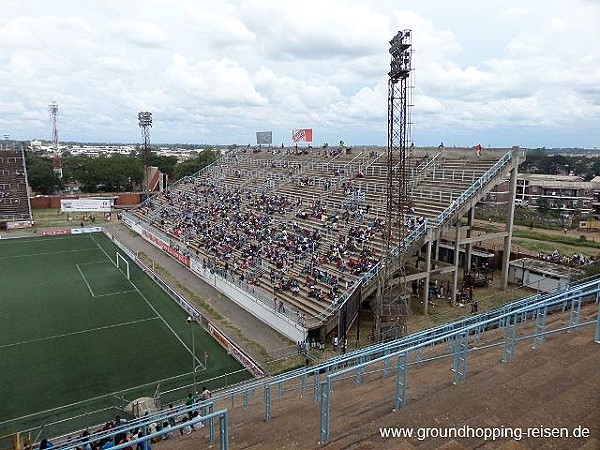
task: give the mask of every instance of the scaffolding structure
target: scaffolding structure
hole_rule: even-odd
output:
[[[385,230],[387,234],[384,265],[379,277],[377,294],[374,304],[374,338],[379,341],[393,339],[406,334],[407,328],[407,317],[410,311],[406,289],[405,256],[401,247],[395,257],[394,249],[403,242],[405,235],[404,218],[408,200],[408,184],[406,163],[410,137],[410,95],[409,76],[411,71],[412,49],[412,30],[404,30],[398,32],[390,42],[391,60],[388,83],[388,134],[387,157],[387,184]]]

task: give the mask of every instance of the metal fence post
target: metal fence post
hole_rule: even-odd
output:
[[[406,405],[407,374],[408,370],[409,352],[404,352],[398,355],[397,364],[396,384],[395,401],[395,410],[399,410]]]
[[[502,362],[507,362],[513,359],[515,352],[515,342],[517,334],[517,324],[518,322],[516,313],[511,316],[507,317],[506,321],[505,330],[505,344],[503,350],[503,355]]]
[[[269,421],[271,418],[271,398],[270,385],[266,383],[265,388],[265,421]]]
[[[321,397],[320,420],[320,437],[319,444],[323,444],[327,442],[329,438],[329,423],[330,403],[331,389],[330,391],[331,383],[330,376],[327,376],[327,380],[322,383],[321,390]]]
[[[464,332],[457,335],[455,339],[454,354],[454,369],[453,384],[464,381],[466,377],[467,363],[468,350],[469,334]]]

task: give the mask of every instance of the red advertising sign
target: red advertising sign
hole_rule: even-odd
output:
[[[47,236],[64,235],[71,234],[71,230],[69,229],[57,229],[55,230],[43,230],[41,233],[42,236]]]
[[[296,143],[302,142],[311,143],[313,139],[312,134],[312,129],[294,129],[296,130],[292,130],[292,140],[295,144]]]
[[[265,375],[261,368],[257,366],[254,362],[243,353],[233,344],[217,329],[210,323],[208,323],[208,330],[213,338],[237,360],[251,372],[255,377],[259,377]]]
[[[189,267],[189,258],[157,237],[147,231],[143,231],[142,236],[157,247],[169,254],[180,262]]]

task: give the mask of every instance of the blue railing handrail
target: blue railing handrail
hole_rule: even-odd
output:
[[[409,183],[409,189],[408,187],[409,192],[413,190],[416,185],[420,182],[426,177],[428,176],[430,170],[432,165],[434,169],[442,152],[438,152],[428,161],[426,162],[424,166],[420,168],[418,165],[415,170],[417,176],[412,178]]]
[[[346,369],[341,369],[332,376],[339,376],[351,370],[363,367],[380,362],[382,358],[392,357],[404,352],[415,350],[420,347],[424,347],[444,342],[458,334],[469,333],[477,328],[486,327],[499,323],[502,320],[518,314],[528,313],[536,310],[542,307],[547,307],[556,306],[560,304],[573,299],[572,295],[573,291],[581,291],[585,288],[590,288],[589,291],[579,293],[580,298],[599,293],[600,287],[600,279],[598,279],[583,286],[578,286],[561,291],[529,304],[522,304],[519,300],[515,306],[515,308],[499,309],[499,314],[490,316],[483,314],[471,317],[474,319],[480,319],[437,336],[435,336],[421,342],[411,343],[412,345],[387,353],[383,356],[378,357]],[[534,296],[530,298],[538,297]]]
[[[514,313],[525,307],[538,304],[569,292],[591,288],[593,293],[600,288],[600,279],[596,278],[592,280],[573,285],[569,287],[564,286],[558,288],[554,291],[543,295],[536,294],[489,311],[483,312],[475,316],[466,317],[450,323],[432,327],[392,341],[377,344],[336,357],[326,362],[307,369],[309,373],[315,373],[335,367],[341,364],[350,366],[354,360],[368,358],[383,352],[388,354],[408,345],[414,345],[433,338],[446,335],[450,332],[497,318],[505,315]],[[262,382],[266,384],[272,384],[290,381],[298,377],[298,374],[285,374],[286,376],[274,379],[263,379]]]
[[[390,262],[390,260],[398,256],[401,250],[404,251],[409,248],[426,234],[429,223],[429,219],[425,219],[422,223],[408,234],[399,245],[395,246],[388,254],[371,269],[363,274],[362,277],[363,287],[370,284],[380,272],[383,267],[382,263],[385,262],[386,264]]]

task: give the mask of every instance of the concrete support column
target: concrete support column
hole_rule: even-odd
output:
[[[518,166],[511,170],[509,185],[508,213],[506,225],[507,236],[504,238],[504,242],[501,278],[501,285],[502,289],[507,289],[509,269],[510,253],[512,242],[512,237],[516,195],[517,173]]]
[[[454,248],[454,269],[453,282],[451,296],[451,301],[453,307],[455,304],[458,282],[459,270],[459,262],[460,246],[459,247],[461,223],[459,217],[456,223],[455,243]]]
[[[468,210],[467,217],[467,233],[466,235],[468,239],[472,236],[473,230],[472,230],[474,223],[474,207],[472,207]],[[473,244],[469,242],[465,246],[465,256],[464,269],[470,271],[471,269],[472,246]]]
[[[435,237],[435,260],[438,261],[440,260],[440,248],[441,234],[442,233],[438,232]],[[437,268],[437,266],[434,261],[434,263],[433,267],[436,268]]]
[[[431,237],[430,235],[426,245],[426,264],[425,268],[426,276],[424,282],[424,290],[422,298],[424,303],[423,312],[424,315],[428,315],[428,309],[429,287],[431,267],[431,263],[432,245]]]

